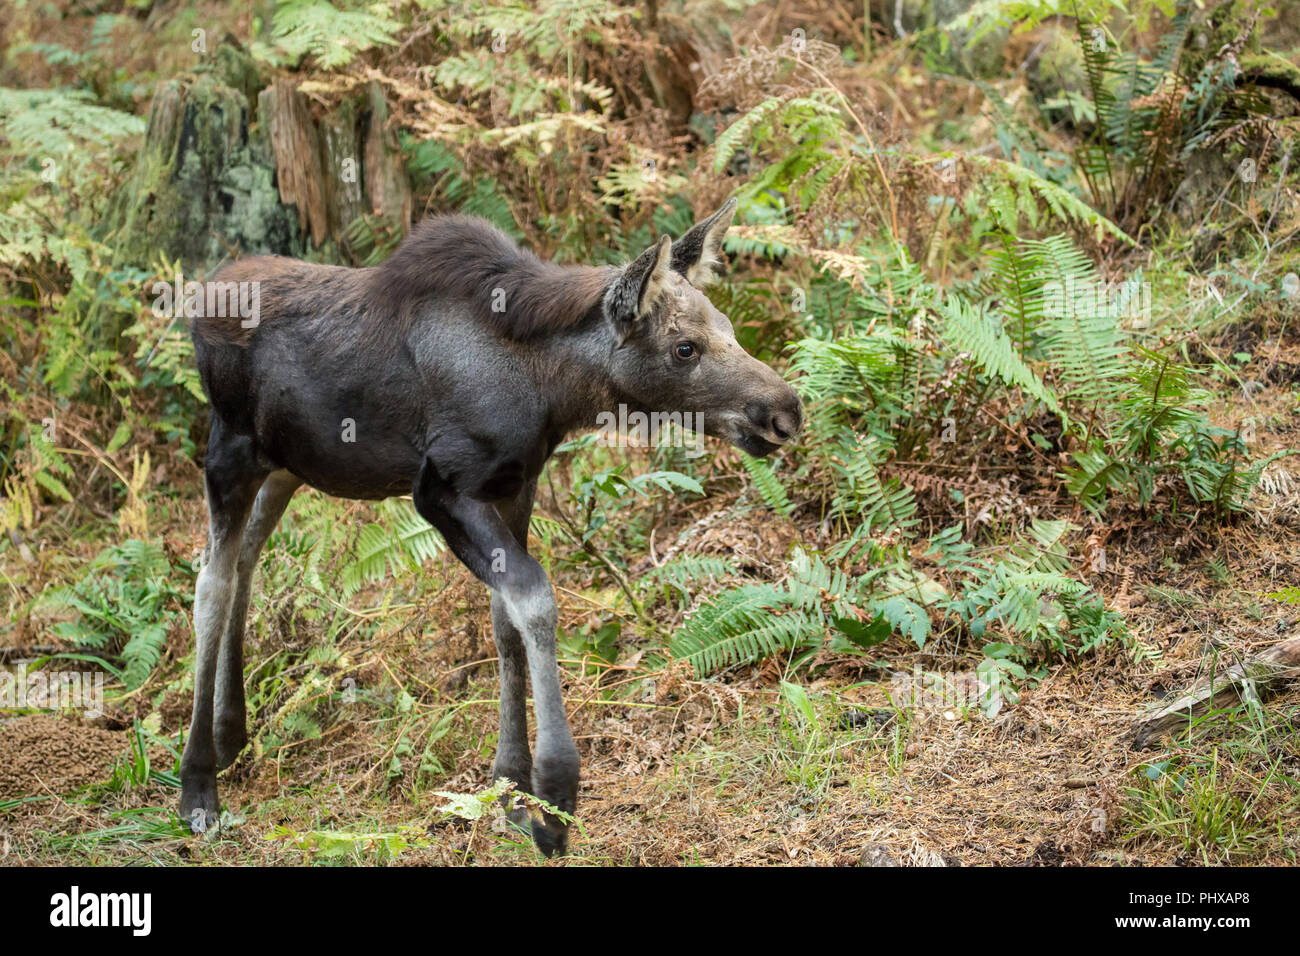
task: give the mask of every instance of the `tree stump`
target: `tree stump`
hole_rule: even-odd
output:
[[[302,254],[301,231],[278,197],[270,148],[252,123],[248,101],[242,92],[224,83],[217,68],[200,69],[162,84],[153,101],[144,142],[131,175],[111,204],[100,232],[114,243],[118,262],[146,269],[160,252],[179,261],[186,273],[200,273],[237,254],[259,252]]]
[[[347,236],[348,228],[362,215],[371,221],[372,231],[384,231],[400,237],[409,229],[412,203],[409,182],[394,134],[387,128],[388,111],[381,88],[373,81],[344,97],[337,105],[318,117],[293,81],[282,77],[258,95],[258,115],[268,128],[281,202],[297,208],[298,228],[317,248],[336,241],[349,256],[355,253]]]
[[[380,86],[372,82],[358,87],[325,110],[308,101],[293,78],[281,77],[264,86],[255,61],[229,42],[214,52],[210,62],[161,86],[152,103],[145,140],[131,175],[109,209],[99,232],[116,246],[118,263],[147,269],[160,253],[179,261],[186,274],[208,274],[224,262],[241,255],[274,254],[334,261],[351,257],[348,228],[362,216],[389,235],[400,237],[410,226],[411,190]],[[258,89],[253,103],[247,91]]]

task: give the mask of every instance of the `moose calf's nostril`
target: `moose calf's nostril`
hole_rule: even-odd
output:
[[[772,432],[780,441],[785,442],[790,440],[800,431],[802,424],[802,405],[796,394],[791,393],[790,401],[783,403],[783,407],[773,413],[769,425]]]
[[[770,428],[773,433],[782,441],[787,441],[798,431],[799,425],[798,417],[787,412],[777,412],[772,416]]]
[[[748,420],[755,426],[759,428],[764,428],[769,426],[769,410],[767,406],[760,402],[749,402],[744,407],[743,411]]]

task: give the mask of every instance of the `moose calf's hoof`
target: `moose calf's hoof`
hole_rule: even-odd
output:
[[[215,775],[211,779],[198,785],[183,785],[179,814],[182,825],[188,827],[192,834],[203,834],[217,827],[219,820],[219,808]]]
[[[567,825],[546,814],[543,819],[532,818],[532,833],[535,845],[548,858],[565,855],[567,851],[568,829]]]
[[[570,815],[576,808],[579,773],[579,759],[576,749],[570,744],[551,753],[538,756],[534,763],[532,777],[533,793],[555,809]],[[533,818],[532,829],[535,844],[548,857],[565,854],[567,850],[568,825],[553,814],[542,812],[540,818]]]

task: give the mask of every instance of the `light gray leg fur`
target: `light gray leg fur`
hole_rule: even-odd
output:
[[[262,551],[293,495],[302,484],[301,480],[286,471],[277,471],[268,476],[259,491],[245,529],[236,565],[236,582],[233,601],[220,642],[215,687],[215,721],[213,730],[217,770],[231,765],[247,743],[246,715],[243,676],[243,643],[252,579]]]

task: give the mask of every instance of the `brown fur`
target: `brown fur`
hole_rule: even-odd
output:
[[[371,268],[318,265],[278,256],[258,256],[239,260],[221,269],[213,281],[231,282],[260,281],[260,316],[261,322],[327,312],[348,315],[365,326],[363,331],[371,341],[401,342],[416,319],[419,303],[434,295],[469,302],[483,321],[505,337],[521,341],[574,325],[599,306],[604,292],[619,271],[612,267],[568,266],[543,261],[482,219],[449,214],[423,220],[384,263]],[[195,318],[196,331],[209,343],[246,346],[256,329],[243,327],[238,316]],[[495,302],[504,304],[503,311],[492,311]]]

